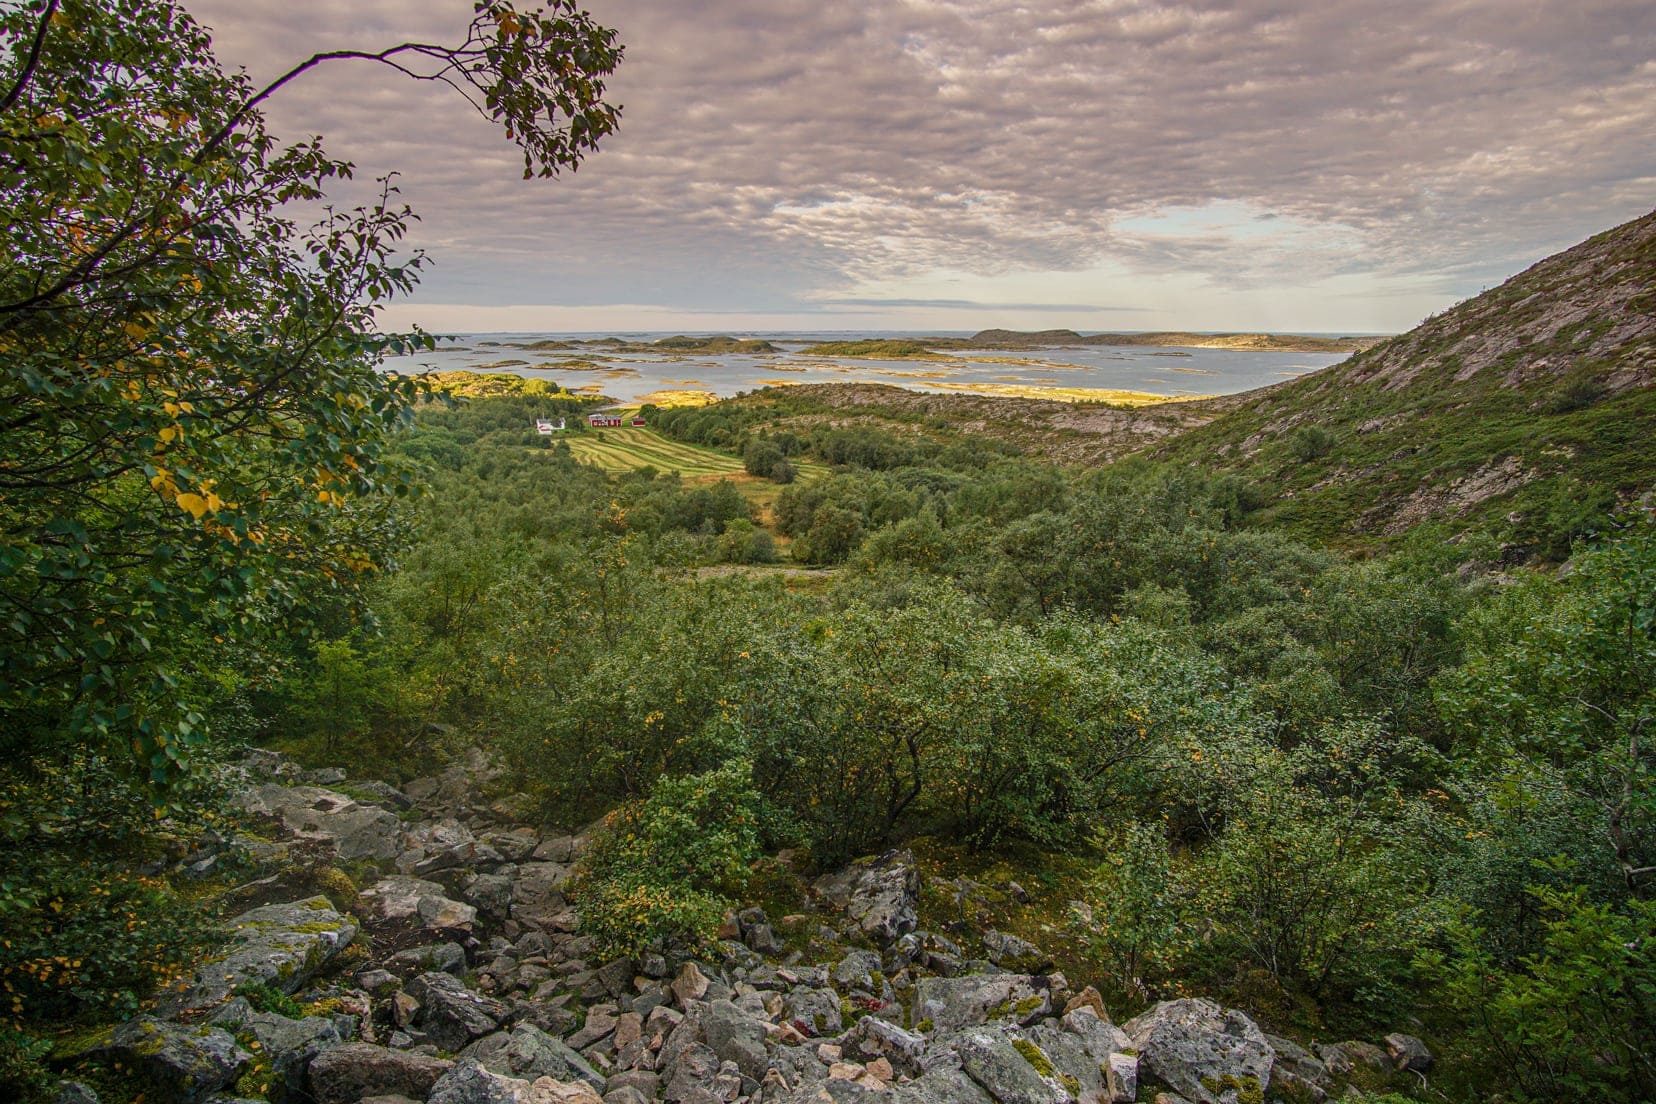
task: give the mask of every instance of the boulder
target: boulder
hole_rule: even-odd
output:
[[[316,786],[285,786],[269,783],[254,788],[241,795],[240,802],[249,813],[274,819],[295,836],[330,841],[338,859],[345,861],[384,861],[396,858],[402,848],[403,822],[393,813],[379,806],[362,804],[343,794]]]
[[[953,1040],[953,1047],[966,1074],[1000,1104],[1074,1104],[1071,1095],[1056,1079],[1054,1067],[1044,1053],[1026,1040],[1014,1040],[1001,1031],[980,1028],[965,1032]]]
[[[1387,1053],[1398,1069],[1419,1073],[1424,1073],[1430,1070],[1434,1063],[1434,1056],[1424,1042],[1416,1036],[1398,1033],[1392,1033],[1384,1037]]]
[[[1012,1018],[1021,1023],[1030,1023],[1052,1011],[1045,977],[1011,974],[995,974],[947,978],[923,978],[916,982],[913,1015],[915,1024],[928,1024],[931,1029],[942,1031],[983,1024],[993,1019]]]
[[[889,944],[916,928],[920,878],[910,851],[891,851],[875,859],[853,864],[840,872],[819,878],[812,886],[835,907],[840,909],[874,940]]]
[[[711,1002],[704,1023],[706,1044],[722,1062],[734,1062],[743,1075],[756,1079],[763,1077],[767,1064],[766,1040],[768,1033],[766,1023],[750,1016],[730,1001],[722,1000]]]
[[[318,1104],[354,1104],[370,1094],[395,1094],[425,1101],[437,1082],[454,1065],[450,1061],[363,1043],[349,1043],[325,1051],[311,1063],[308,1077],[311,1090]]]
[[[273,1013],[256,1013],[246,1019],[241,1028],[256,1039],[270,1073],[266,1097],[273,1104],[308,1102],[307,1076],[309,1068],[316,1058],[327,1050],[342,1044],[343,1040],[336,1025],[327,1017],[315,1016],[293,1019]]]
[[[359,893],[358,901],[370,921],[377,926],[414,928],[437,932],[470,930],[477,917],[477,907],[448,898],[444,886],[405,875],[392,875],[381,879]]]
[[[475,1038],[493,1033],[506,1013],[506,1007],[500,1002],[471,990],[451,974],[427,971],[408,983],[407,992],[421,1005],[415,1022],[431,1043],[444,1050],[458,1052]]]
[[[238,987],[260,983],[293,994],[357,935],[356,923],[334,910],[327,898],[318,896],[294,903],[262,906],[237,916],[225,926],[230,936],[228,950],[202,967],[186,987],[160,1001],[160,1011],[171,1016],[202,1011],[224,1003]]]
[[[1306,1049],[1288,1039],[1268,1034],[1266,1038],[1275,1053],[1270,1083],[1282,1094],[1317,1104],[1327,1099],[1335,1084],[1326,1064]]]
[[[789,991],[784,998],[784,1019],[807,1035],[822,1036],[839,1034],[844,1027],[838,997],[832,990],[801,986]]]
[[[566,904],[562,888],[569,877],[569,867],[565,864],[537,861],[521,863],[512,879],[510,894],[510,916],[521,923],[557,928],[556,920],[565,910]]]
[[[234,1082],[252,1056],[228,1032],[213,1026],[185,1026],[144,1015],[115,1029],[91,1051],[134,1071],[172,1101],[188,1104],[203,1098]]]
[[[1019,937],[991,929],[982,938],[986,956],[995,966],[1024,973],[1041,973],[1051,968],[1053,960],[1032,943]]]
[[[1259,1099],[1268,1088],[1275,1054],[1260,1028],[1241,1011],[1224,1009],[1207,999],[1163,1001],[1123,1026],[1145,1066],[1164,1083],[1196,1104],[1236,1104],[1245,1099]]]
[[[566,1084],[548,1076],[532,1081],[503,1075],[490,1070],[472,1059],[460,1059],[433,1087],[426,1104],[603,1104],[593,1087],[583,1083]]]
[[[459,1057],[474,1059],[491,1071],[532,1081],[547,1077],[563,1082],[583,1081],[598,1090],[605,1086],[604,1078],[575,1050],[562,1041],[530,1023],[519,1023],[509,1032],[500,1032],[478,1039],[460,1052]]]

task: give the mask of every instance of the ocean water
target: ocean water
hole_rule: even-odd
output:
[[[568,389],[628,402],[646,401],[665,392],[705,392],[722,398],[767,386],[801,383],[874,382],[933,392],[1007,393],[1007,388],[1117,390],[1171,397],[1231,394],[1279,382],[1337,363],[1348,355],[1138,346],[1075,346],[1031,350],[947,352],[948,362],[803,356],[812,340],[893,339],[954,334],[796,332],[733,334],[770,341],[781,352],[764,354],[678,354],[667,352],[613,352],[600,345],[552,351],[526,347],[544,340],[572,341],[608,337],[647,343],[668,335],[656,333],[553,334],[481,333],[445,338],[436,351],[386,360],[385,367],[403,372],[464,370],[509,373],[555,381]]]

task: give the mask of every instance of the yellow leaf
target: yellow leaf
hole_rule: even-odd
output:
[[[163,443],[170,443],[175,440],[182,438],[183,432],[181,427],[175,425],[164,427],[160,430],[158,436]]]
[[[206,513],[209,508],[208,500],[196,494],[186,493],[178,495],[176,500],[179,506],[194,517],[199,519]]]

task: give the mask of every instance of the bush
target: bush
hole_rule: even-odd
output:
[[[600,956],[636,955],[653,946],[677,953],[692,951],[713,937],[722,914],[745,885],[751,865],[758,856],[757,810],[760,800],[752,785],[750,764],[740,760],[699,775],[662,778],[645,801],[629,803],[611,814],[583,857],[569,888],[582,916],[582,933],[591,937]]]
[[[1329,431],[1319,426],[1309,425],[1296,428],[1290,436],[1289,441],[1290,452],[1294,459],[1301,462],[1308,462],[1326,456],[1334,446],[1334,437]]]

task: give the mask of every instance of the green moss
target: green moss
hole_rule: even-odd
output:
[[[1032,1014],[1041,1008],[1045,1002],[1045,998],[1037,995],[1032,995],[1017,1002],[1012,1006],[1019,1018]]]
[[[922,1033],[928,1033],[934,1030],[934,1022],[929,1016],[919,1021],[915,1026],[916,1031]]]
[[[1020,1038],[1012,1040],[1012,1045],[1041,1076],[1050,1078],[1056,1076],[1056,1071],[1050,1060],[1038,1046],[1029,1040]]]
[[[1082,1086],[1078,1079],[1069,1074],[1060,1074],[1058,1078],[1059,1082],[1072,1097],[1079,1099],[1082,1091]]]

